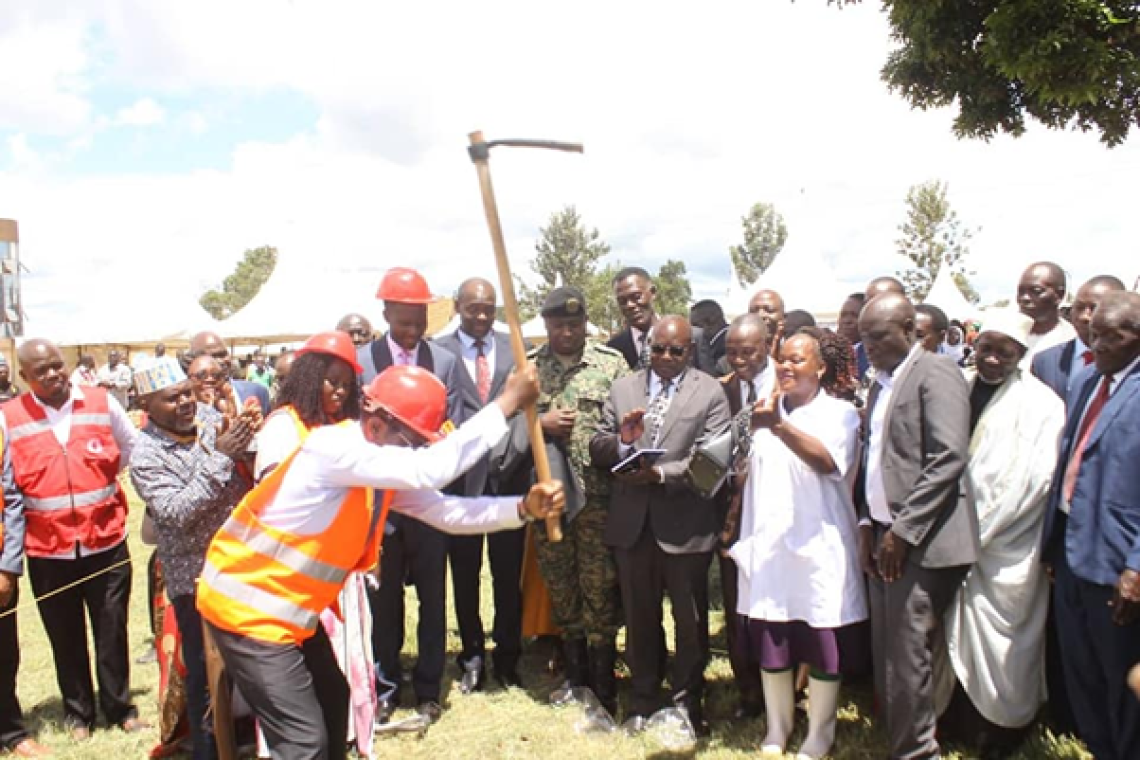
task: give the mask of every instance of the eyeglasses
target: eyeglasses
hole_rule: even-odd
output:
[[[682,358],[687,350],[685,346],[667,346],[660,344],[653,344],[649,347],[652,354],[660,356],[668,352],[669,355],[674,358]]]
[[[219,382],[225,378],[225,373],[218,371],[201,370],[191,374],[190,378],[200,382],[204,382],[208,380],[219,381]]]
[[[428,442],[417,433],[407,430],[403,423],[385,410],[380,409],[380,417],[385,423],[390,434],[394,436],[405,446],[409,448],[421,448],[427,446]]]

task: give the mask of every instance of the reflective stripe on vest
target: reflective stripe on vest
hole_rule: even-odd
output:
[[[25,507],[30,510],[50,511],[55,510],[88,507],[114,497],[117,491],[117,484],[113,484],[103,488],[91,491],[62,496],[45,498],[25,497]]]
[[[254,587],[221,572],[207,558],[200,580],[215,590],[235,601],[259,611],[272,618],[285,621],[297,628],[314,631],[319,621],[319,615],[261,589]]]
[[[27,437],[38,434],[51,432],[51,425],[46,419],[44,420],[31,420],[22,424],[10,428],[8,433],[9,441],[13,443]]]
[[[324,562],[279,541],[271,535],[253,524],[241,523],[231,519],[220,528],[252,551],[268,559],[284,565],[297,573],[323,583],[342,584],[349,571]]]
[[[71,416],[71,422],[72,426],[78,426],[82,425],[110,427],[112,424],[112,419],[110,413],[76,413]]]

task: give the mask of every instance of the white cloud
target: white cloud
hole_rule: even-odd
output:
[[[116,114],[114,122],[120,125],[141,127],[161,125],[165,120],[166,116],[166,110],[151,98],[141,98],[128,107],[121,108]]]
[[[5,129],[55,135],[72,133],[83,128],[91,117],[91,107],[86,94],[90,61],[84,42],[85,26],[78,18],[66,16],[40,19],[27,10],[6,7],[0,19],[0,130]]]
[[[1109,152],[1091,135],[1032,129],[1024,138],[960,143],[950,133],[950,111],[916,112],[887,92],[878,74],[889,47],[885,19],[871,3],[839,12],[822,4],[746,1],[713,5],[584,2],[565,15],[528,3],[383,5],[367,2],[144,3],[140,0],[104,0],[93,5],[75,4],[87,18],[21,26],[28,39],[66,41],[66,61],[40,90],[81,99],[94,67],[89,39],[98,29],[99,75],[136,97],[140,114],[160,119],[174,96],[222,90],[228,99],[282,87],[311,99],[321,114],[312,130],[284,141],[240,144],[226,170],[139,177],[139,167],[124,163],[120,174],[81,178],[18,169],[0,178],[0,196],[14,201],[4,212],[20,219],[28,265],[47,273],[26,281],[28,308],[100,275],[124,294],[155,286],[194,292],[221,280],[244,248],[271,242],[290,260],[420,266],[440,293],[492,265],[474,171],[464,153],[467,131],[482,127],[490,138],[516,136],[582,140],[585,156],[499,149],[491,161],[503,220],[515,267],[524,273],[536,230],[555,209],[572,202],[613,245],[615,259],[653,267],[677,257],[689,266],[697,296],[720,296],[728,281],[727,247],[740,237],[740,217],[754,201],[772,201],[790,217],[792,236],[817,248],[841,280],[853,287],[902,263],[893,251],[908,186],[930,179],[945,179],[964,224],[983,227],[972,243],[978,284],[989,299],[1009,295],[1019,272],[1029,261],[1053,257],[1080,279],[1108,270],[1132,280],[1137,269],[1131,225],[1140,155],[1137,139]],[[226,120],[207,104],[193,104],[176,120],[193,134],[221,135]],[[25,130],[33,141],[44,127]]]

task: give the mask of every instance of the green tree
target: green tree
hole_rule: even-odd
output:
[[[532,287],[516,278],[521,319],[527,320],[538,313],[542,299],[559,281],[564,285],[573,285],[588,293],[593,285],[598,262],[610,253],[610,246],[602,240],[597,229],[588,230],[574,206],[568,206],[552,215],[547,225],[540,229],[540,237],[536,245],[536,255],[530,266],[539,277],[538,286]]]
[[[199,301],[200,305],[216,319],[223,320],[231,316],[250,302],[271,275],[276,265],[278,253],[274,246],[264,246],[246,250],[232,274],[226,277],[220,289],[212,289],[203,294]]]
[[[590,322],[608,335],[612,334],[622,329],[623,325],[621,314],[613,297],[613,279],[623,266],[620,262],[608,262],[593,274],[588,287],[584,290],[587,302]]]
[[[1028,115],[1051,128],[1075,128],[1098,131],[1104,144],[1119,145],[1140,121],[1140,5],[1134,0],[974,0],[967,2],[932,2],[928,0],[883,0],[893,37],[901,45],[889,55],[881,75],[891,90],[903,96],[913,106],[924,109],[956,105],[955,133],[961,137],[989,139],[999,132],[1021,135]],[[828,0],[840,6],[861,0]]]
[[[778,213],[773,205],[765,203],[756,203],[741,220],[743,229],[743,244],[730,246],[729,251],[740,284],[747,287],[755,282],[772,263],[785,244],[788,233],[783,217]]]
[[[692,300],[691,286],[687,277],[686,267],[683,261],[669,259],[661,266],[654,280],[657,289],[657,293],[654,305],[657,313],[661,315],[679,315],[688,317],[690,304]]]
[[[921,302],[929,291],[941,268],[947,265],[955,275],[955,282],[972,303],[977,303],[977,294],[969,283],[964,261],[969,252],[968,242],[974,232],[963,227],[956,213],[950,207],[947,184],[939,181],[931,181],[911,187],[906,198],[907,220],[899,226],[900,237],[896,242],[898,253],[909,260],[911,266],[897,272],[912,299]]]

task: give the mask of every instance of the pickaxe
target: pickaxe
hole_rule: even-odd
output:
[[[491,148],[497,146],[537,148],[582,153],[583,145],[543,140],[511,139],[486,142],[481,131],[469,133],[470,144],[468,152],[477,169],[485,213],[495,254],[503,298],[504,308],[510,330],[511,347],[516,367],[524,367],[527,360],[522,334],[517,302],[488,163]],[[531,444],[537,481],[544,482],[551,480],[550,467],[546,452],[544,437],[535,406],[531,404],[526,407],[529,440]],[[548,518],[546,522],[547,538],[553,542],[559,542],[562,538],[560,518]]]

